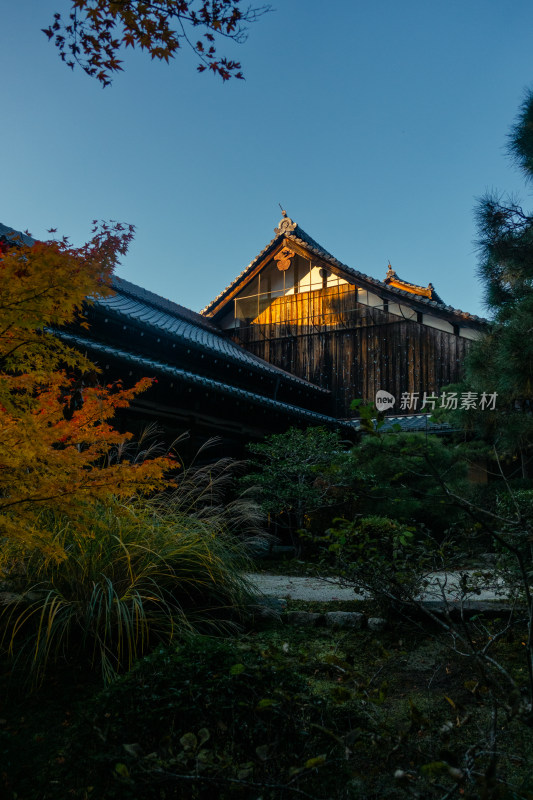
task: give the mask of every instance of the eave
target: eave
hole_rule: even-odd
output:
[[[288,403],[279,401],[226,383],[208,378],[166,363],[144,357],[123,349],[107,345],[84,336],[75,335],[64,330],[54,329],[50,331],[60,339],[73,347],[86,352],[93,361],[99,362],[99,366],[105,365],[106,360],[120,361],[131,371],[137,371],[141,374],[171,380],[175,380],[192,387],[198,387],[215,395],[224,395],[238,401],[244,401],[252,405],[296,420],[301,423],[353,430],[353,426],[345,421]]]
[[[124,296],[122,287],[114,283],[116,292],[113,296],[95,299],[90,308],[90,316],[98,315],[104,323],[111,317],[124,325],[130,325],[141,332],[150,332],[157,337],[163,337],[168,341],[177,343],[198,353],[200,359],[218,359],[232,365],[238,370],[246,370],[257,375],[263,375],[322,397],[329,396],[331,392],[269,363],[222,335],[219,329],[206,319],[201,327],[194,321],[183,318],[183,314],[156,306],[154,302],[149,305],[133,296],[131,292]]]

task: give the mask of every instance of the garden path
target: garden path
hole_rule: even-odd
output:
[[[322,578],[307,576],[289,576],[261,573],[249,573],[247,577],[260,593],[270,596],[307,601],[323,602],[365,599],[365,593],[355,593],[352,588],[343,586],[334,578]],[[442,600],[442,592],[440,587],[444,585],[444,594],[448,601],[459,601],[461,574],[480,575],[479,571],[469,570],[464,573],[433,573],[429,576],[430,584],[420,596],[420,600],[437,602]],[[507,592],[501,580],[489,577],[488,572],[486,579],[478,578],[481,588],[471,599],[477,602],[482,602],[507,599]]]

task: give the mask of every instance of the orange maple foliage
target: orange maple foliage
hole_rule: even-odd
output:
[[[159,490],[170,484],[164,474],[177,463],[170,458],[159,458],[135,464],[125,462],[109,464],[109,454],[132,436],[115,431],[110,422],[117,408],[125,408],[136,395],[149,387],[153,381],[147,377],[126,390],[119,383],[101,387],[95,379],[98,368],[83,355],[53,335],[53,329],[77,321],[84,325],[81,306],[91,298],[111,294],[110,280],[119,255],[125,253],[134,229],[120,225],[94,226],[92,241],[80,248],[72,248],[67,240],[42,242],[30,246],[20,243],[0,253],[0,541],[15,541],[26,547],[37,547],[59,557],[43,520],[43,509],[50,508],[65,515],[82,529],[88,526],[92,504],[111,496],[126,499],[136,494]],[[92,375],[90,382],[79,377]]]
[[[218,75],[225,81],[232,77],[243,79],[240,63],[217,55],[215,41],[221,38],[243,43],[246,39],[248,25],[270,10],[269,4],[256,7],[247,6],[240,0],[146,0],[142,2],[127,0],[70,0],[70,13],[65,19],[61,13],[55,13],[53,21],[43,32],[55,45],[63,62],[73,70],[77,63],[89,76],[96,78],[105,87],[110,85],[113,75],[123,69],[119,54],[127,47],[137,47],[150,53],[152,59],[168,61],[177,55],[183,45],[191,47],[200,62],[197,68],[201,72],[207,70]],[[202,39],[193,41],[200,34]]]

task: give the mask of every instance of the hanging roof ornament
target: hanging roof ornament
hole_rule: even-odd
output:
[[[291,263],[291,259],[295,256],[295,252],[289,248],[285,246],[278,254],[274,256],[274,259],[277,263],[278,270],[285,271],[289,268]]]
[[[282,208],[282,218],[274,232],[278,235],[290,233],[297,227],[297,223],[293,222],[287,215],[287,212]]]

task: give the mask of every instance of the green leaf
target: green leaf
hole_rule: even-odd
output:
[[[142,750],[139,744],[135,743],[136,744],[123,744],[124,749],[127,754],[135,758],[139,758],[141,754]]]
[[[447,695],[443,695],[444,699],[451,705],[454,710],[456,709],[456,705],[454,701],[448,696]]]
[[[114,773],[115,771],[116,776],[122,779],[129,779],[130,775],[129,771],[127,767],[124,763],[120,763],[115,764]]]
[[[198,731],[198,744],[200,747],[207,742],[210,738],[210,734],[208,729],[204,728],[203,728]]]
[[[270,744],[264,744],[256,747],[255,751],[257,755],[260,760],[267,761],[270,749]]]
[[[337,703],[343,703],[348,701],[352,699],[352,692],[346,688],[342,686],[333,686],[330,691],[333,698]]]
[[[192,733],[190,732],[183,735],[179,740],[181,745],[183,746],[184,750],[193,750],[197,748],[198,742],[197,737]]]
[[[346,671],[352,671],[352,666],[346,661],[333,654],[327,654],[323,659],[325,663],[332,664],[341,668]]]
[[[262,698],[258,703],[256,707],[257,710],[264,709],[276,704],[274,700],[270,698]]]
[[[230,675],[238,675],[244,672],[246,668],[245,667],[242,663],[238,663],[233,665],[230,669]]]
[[[254,766],[253,762],[248,762],[241,764],[239,770],[236,777],[240,780],[244,780],[252,776]]]
[[[289,770],[289,777],[291,778],[303,772],[304,768],[302,767],[291,767]]]
[[[436,761],[425,764],[420,767],[420,771],[427,777],[431,778],[437,776],[448,769],[447,763],[442,761]]]
[[[322,755],[309,759],[305,762],[305,767],[309,769],[314,768],[321,766],[326,762],[326,757],[324,753]]]

